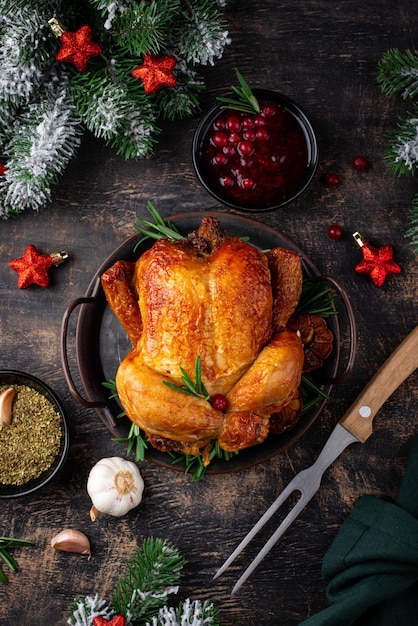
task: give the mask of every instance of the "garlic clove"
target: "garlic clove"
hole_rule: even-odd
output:
[[[0,422],[8,426],[12,423],[12,407],[14,398],[16,394],[16,390],[11,387],[2,392],[0,396]]]
[[[52,538],[51,545],[55,550],[77,553],[91,556],[90,543],[86,535],[80,531],[73,529],[65,529]]]

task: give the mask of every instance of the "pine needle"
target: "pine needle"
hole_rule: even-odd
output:
[[[144,624],[152,619],[161,606],[165,605],[169,596],[177,591],[185,561],[179,550],[166,541],[156,538],[150,538],[143,541],[142,551],[137,547],[127,565],[127,573],[118,580],[116,590],[111,602],[117,614],[130,615],[130,623],[137,624]]]
[[[412,204],[410,212],[408,219],[410,227],[406,230],[405,236],[410,239],[410,243],[414,251],[418,254],[418,193],[414,198]]]
[[[383,93],[390,97],[399,93],[403,99],[412,98],[418,94],[418,55],[410,50],[406,50],[403,52],[396,48],[391,48],[382,57],[378,65],[377,81]]]

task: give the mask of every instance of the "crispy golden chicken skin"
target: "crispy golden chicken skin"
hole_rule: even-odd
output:
[[[266,255],[261,250],[222,230],[216,218],[203,218],[201,226],[185,240],[160,239],[134,263],[118,262],[102,275],[102,285],[109,304],[131,339],[133,348],[119,366],[116,381],[119,398],[128,417],[149,435],[151,443],[160,449],[175,449],[191,454],[205,453],[210,442],[216,440],[224,450],[237,450],[261,443],[268,435],[270,415],[284,407],[294,396],[300,384],[304,353],[299,334],[284,328],[299,299],[302,282],[301,262],[296,253],[278,247]],[[163,384],[163,380],[182,386],[180,366],[194,379],[196,359],[199,355],[202,366],[202,380],[210,395],[221,394],[229,400],[225,411],[214,409],[209,401],[179,392]]]

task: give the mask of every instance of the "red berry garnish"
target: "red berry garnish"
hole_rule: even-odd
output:
[[[341,184],[341,179],[339,175],[335,173],[329,172],[331,173],[327,173],[322,177],[322,181],[324,185],[332,187],[335,187]]]
[[[226,128],[230,131],[239,131],[241,127],[241,123],[239,118],[237,116],[231,115],[226,120],[226,124],[225,122]]]
[[[342,238],[343,234],[343,230],[341,226],[337,224],[333,224],[328,227],[328,235],[331,239],[338,240]]]
[[[352,160],[352,167],[356,170],[362,171],[367,169],[369,167],[369,163],[368,158],[362,155],[356,155]]]
[[[239,142],[237,148],[240,155],[246,157],[244,156],[249,156],[253,153],[254,149],[254,148],[253,144],[249,141],[244,140]]]
[[[225,411],[228,405],[228,401],[226,397],[224,395],[220,394],[214,394],[216,395],[212,396],[210,402],[212,406],[215,410],[224,411]]]

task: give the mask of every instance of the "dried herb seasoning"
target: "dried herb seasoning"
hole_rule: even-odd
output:
[[[11,386],[17,391],[13,404],[12,421],[10,425],[0,425],[0,484],[20,485],[38,477],[51,466],[60,449],[62,435],[61,416],[52,403],[43,394],[28,386],[15,384]],[[0,386],[0,393],[8,387]]]

